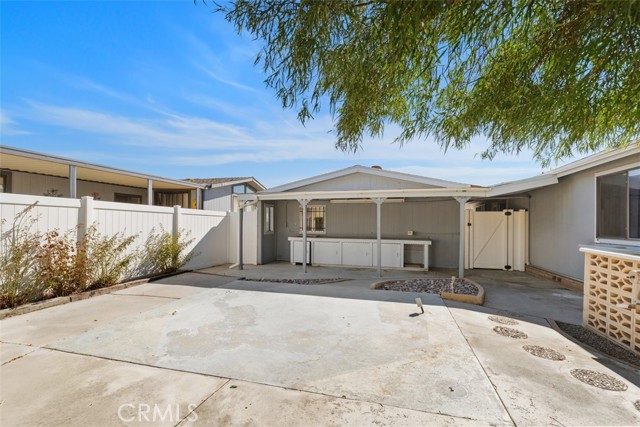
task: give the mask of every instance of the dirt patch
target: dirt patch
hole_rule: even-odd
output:
[[[534,356],[550,360],[557,361],[561,361],[566,359],[566,356],[550,348],[534,345],[524,345],[523,349]]]
[[[572,376],[584,383],[603,389],[613,391],[625,391],[628,387],[625,383],[609,375],[595,371],[583,369],[574,369],[570,371]]]
[[[600,335],[582,326],[565,323],[559,321],[555,321],[556,325],[565,333],[579,342],[584,344],[606,355],[637,367],[640,367],[640,356],[631,351]]]
[[[512,338],[517,339],[527,339],[529,336],[525,333],[516,329],[499,326],[493,327],[493,331],[501,335]]]
[[[507,325],[517,325],[520,323],[519,322],[513,319],[507,317],[501,316],[490,315],[489,317],[488,315],[488,319],[494,322]]]
[[[447,279],[436,278],[434,279],[419,279],[393,280],[377,283],[374,289],[407,292],[422,292],[426,293],[439,294],[443,292],[466,295],[478,295],[479,291],[478,287],[473,283],[464,279],[455,279],[452,286],[452,279]]]

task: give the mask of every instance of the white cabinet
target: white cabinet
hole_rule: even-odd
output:
[[[376,267],[378,262],[377,253],[377,239],[329,238],[323,238],[313,237],[307,239],[308,248],[307,255],[307,262],[314,265],[324,265],[364,267]],[[387,239],[381,241],[381,266],[385,268],[403,268],[405,245],[418,245],[424,248],[424,269],[429,270],[429,247],[432,241],[424,240],[395,240]],[[302,263],[302,237],[289,237],[290,247],[290,259],[292,264]]]
[[[342,264],[352,266],[364,266],[371,267],[372,265],[371,242],[354,242],[344,241],[342,244]]]
[[[314,241],[312,247],[312,263],[315,265],[339,265],[342,263],[341,258],[341,243],[338,241]]]
[[[303,263],[303,242],[300,240],[290,240],[290,261],[292,264],[299,263]],[[307,241],[307,263],[311,264],[310,263],[311,255],[311,242]]]
[[[403,243],[390,243],[382,242],[381,246],[382,250],[381,252],[382,256],[381,261],[382,267],[397,268],[403,267]],[[373,260],[372,266],[377,266],[377,243],[373,242],[372,246]]]

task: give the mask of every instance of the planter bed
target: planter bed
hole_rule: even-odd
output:
[[[76,301],[82,300],[101,295],[107,294],[164,278],[169,277],[187,272],[186,270],[177,272],[147,277],[139,278],[107,287],[96,289],[61,297],[56,297],[19,306],[0,310],[0,320],[5,318],[28,313]]]
[[[419,279],[391,280],[377,282],[370,286],[373,289],[406,292],[421,292],[435,294],[439,294],[441,298],[480,305],[484,303],[484,290],[481,285],[467,279],[455,279],[453,286],[453,290],[451,284],[452,280],[443,278],[426,279],[418,278]]]

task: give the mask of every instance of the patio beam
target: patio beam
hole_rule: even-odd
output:
[[[307,273],[307,206],[311,199],[299,199],[298,201],[301,205],[303,210],[302,219],[303,240],[302,245],[303,245],[302,252],[302,257],[303,273]]]
[[[378,277],[382,277],[382,269],[381,265],[382,257],[381,252],[382,254],[381,229],[381,207],[385,200],[385,198],[373,198],[370,199],[376,203],[376,218],[377,252],[377,265]]]
[[[465,246],[465,206],[466,202],[471,198],[469,197],[454,197],[454,199],[458,201],[459,205],[459,249],[458,272],[458,278],[464,278],[464,268]]]
[[[77,173],[76,166],[74,165],[69,165],[69,198],[75,199],[77,196]]]

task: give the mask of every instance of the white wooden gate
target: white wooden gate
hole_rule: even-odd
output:
[[[471,269],[476,268],[511,270],[523,271],[528,260],[528,214],[525,210],[481,211],[467,210],[465,217],[467,224],[465,235],[465,268]]]

